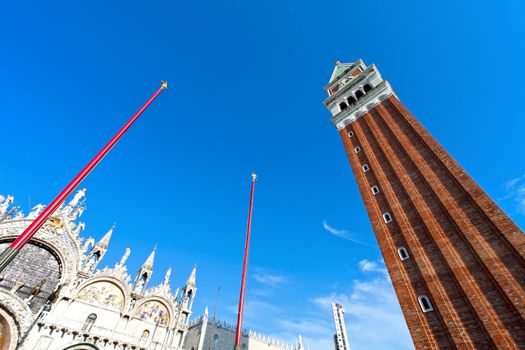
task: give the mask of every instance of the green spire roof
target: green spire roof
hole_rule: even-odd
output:
[[[338,61],[336,61],[334,70],[333,71],[332,75],[329,82],[330,83],[336,80],[342,75],[343,75],[345,71],[354,65],[353,63],[341,63]]]

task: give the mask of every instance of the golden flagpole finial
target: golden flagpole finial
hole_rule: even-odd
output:
[[[168,88],[168,82],[166,81],[162,81],[161,79],[161,89],[165,90],[166,89]]]
[[[251,174],[252,180],[252,182],[255,182],[257,179],[257,175],[254,173]]]

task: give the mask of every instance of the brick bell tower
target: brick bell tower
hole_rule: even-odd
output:
[[[525,235],[400,102],[387,81],[383,80],[374,64],[367,67],[362,60],[349,64],[337,62],[329,83],[325,88],[329,97],[323,102],[333,116],[331,120],[338,130],[348,157],[416,349],[525,349]]]

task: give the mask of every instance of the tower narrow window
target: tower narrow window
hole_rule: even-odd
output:
[[[397,249],[399,257],[402,261],[405,260],[409,259],[409,255],[407,249],[405,247],[401,247]]]
[[[349,105],[351,105],[357,101],[357,99],[353,96],[349,96],[347,99]]]
[[[364,89],[364,92],[367,93],[372,90],[372,88],[370,84],[366,84],[363,89]]]
[[[418,296],[418,301],[422,310],[424,313],[428,312],[433,311],[433,308],[429,298],[425,295],[422,295]]]
[[[391,214],[387,212],[383,214],[383,219],[385,223],[389,223],[393,221]]]
[[[353,137],[354,136],[354,132],[353,131],[349,131],[348,134],[349,138]]]
[[[359,153],[361,150],[360,146],[356,146],[355,149],[354,147],[355,153]]]
[[[356,99],[360,99],[363,95],[364,97],[364,92],[360,90],[357,90],[355,93],[355,95]]]
[[[372,186],[371,189],[372,193],[375,195],[379,193],[379,189],[378,186]]]
[[[343,111],[348,108],[348,104],[347,106],[346,102],[341,102],[339,105],[339,106],[341,110],[342,111]]]
[[[365,172],[369,171],[370,168],[369,167],[367,164],[364,164],[362,167],[363,171]]]
[[[97,315],[93,313],[90,313],[86,319],[86,320],[82,329],[84,331],[89,332],[93,326],[97,318]]]

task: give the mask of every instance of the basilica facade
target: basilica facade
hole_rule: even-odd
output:
[[[201,317],[191,320],[193,302],[196,294],[196,267],[191,271],[183,287],[172,290],[170,283],[171,268],[166,272],[162,284],[155,286],[147,285],[154,270],[155,249],[147,258],[137,273],[133,275],[127,271],[126,264],[131,249],[127,249],[118,263],[111,267],[102,267],[100,263],[107,251],[113,232],[113,226],[98,242],[84,234],[85,224],[79,220],[85,210],[86,189],[82,189],[76,193],[72,200],[60,207],[0,275],[0,350],[29,349],[47,350],[84,349],[94,350],[117,349],[201,350],[206,349],[224,350],[233,348],[233,334],[226,324],[209,318],[206,311]],[[0,196],[0,249],[6,248],[37,216],[45,208],[37,204],[27,216],[15,206],[13,196]],[[254,350],[303,349],[301,341],[294,345],[288,345],[251,332],[245,332],[242,348]]]

